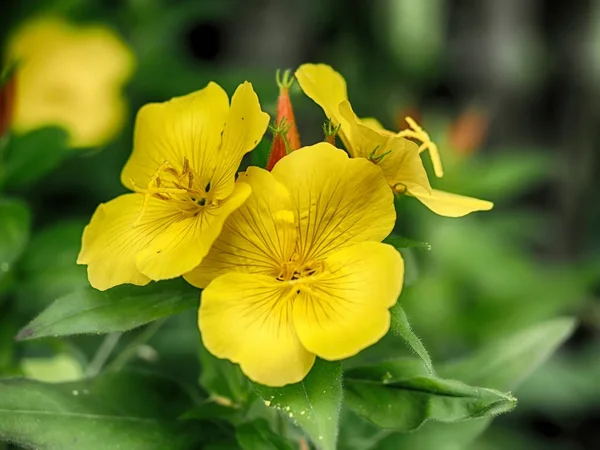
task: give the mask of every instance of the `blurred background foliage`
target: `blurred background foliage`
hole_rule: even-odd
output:
[[[434,187],[495,201],[494,210],[460,219],[439,218],[412,199],[399,200],[398,234],[429,243],[432,249],[406,249],[407,285],[401,299],[413,327],[437,361],[449,361],[544,320],[566,315],[578,317],[578,328],[566,345],[515,392],[520,404],[513,413],[497,418],[470,448],[489,450],[552,449],[574,450],[600,448],[600,303],[600,202],[598,143],[600,72],[600,0],[555,3],[538,0],[375,0],[371,1],[313,0],[104,0],[33,0],[3,4],[0,20],[1,43],[25,21],[39,15],[60,15],[80,24],[105,24],[121,36],[135,54],[136,70],[124,89],[129,112],[120,135],[101,148],[68,150],[64,131],[52,126],[11,138],[0,182],[4,191],[20,202],[0,205],[17,210],[15,222],[0,231],[0,240],[21,248],[19,261],[2,260],[0,271],[0,372],[49,379],[77,379],[86,370],[102,338],[95,336],[16,343],[10,338],[54,299],[87,284],[84,267],[75,265],[82,229],[98,204],[124,192],[118,174],[130,153],[135,112],[142,104],[192,92],[214,79],[230,93],[244,78],[252,82],[265,109],[273,118],[277,92],[273,77],[277,68],[294,68],[304,62],[328,62],[346,77],[351,101],[360,116],[377,116],[389,129],[402,129],[404,115],[417,116],[439,146],[447,173]],[[133,332],[115,345],[132,363],[195,383],[199,372],[199,342],[193,313],[175,316],[161,328]],[[321,140],[322,113],[296,89],[292,98],[304,145]],[[447,449],[451,434],[438,427],[428,443],[395,441],[393,436],[380,436],[378,448]],[[266,138],[252,155],[253,163],[264,163],[270,145]],[[341,439],[346,448],[366,448],[350,438]]]

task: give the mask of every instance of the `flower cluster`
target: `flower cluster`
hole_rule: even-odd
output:
[[[489,202],[432,190],[419,153],[429,150],[437,176],[444,174],[437,148],[425,131],[409,118],[410,129],[397,134],[383,129],[375,119],[358,119],[348,101],[344,78],[328,66],[305,64],[294,74],[304,92],[322,107],[327,117],[326,141],[301,148],[289,97],[289,73],[279,80],[281,91],[272,152],[266,169],[251,167],[235,177],[244,155],[257,145],[268,128],[269,116],[263,112],[251,84],[245,82],[237,88],[230,102],[225,91],[214,82],[197,92],[162,103],[145,105],[137,115],[133,152],[122,173],[121,181],[131,192],[99,206],[85,230],[78,262],[87,265],[90,284],[101,291],[123,283],[140,284],[182,276],[191,284],[203,289],[198,321],[204,345],[214,355],[236,362],[250,379],[265,384],[278,387],[304,379],[317,357],[332,361],[347,358],[372,345],[387,333],[390,323],[389,308],[395,304],[402,289],[405,265],[399,251],[381,241],[391,233],[396,220],[394,195],[414,196],[437,214],[456,217],[493,207]],[[335,147],[337,133],[347,151]]]

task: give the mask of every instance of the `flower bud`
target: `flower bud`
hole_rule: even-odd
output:
[[[289,150],[289,143],[287,139],[288,130],[287,121],[283,118],[273,126],[270,129],[273,135],[273,139],[268,161],[267,160],[266,170],[271,171],[278,161],[288,154]]]
[[[15,70],[11,68],[1,75],[0,80],[0,138],[2,138],[8,131],[11,125],[13,115],[16,83],[16,77]]]
[[[301,145],[292,105],[289,94],[289,90],[295,80],[291,75],[291,71],[286,70],[281,77],[279,71],[277,71],[276,78],[279,89],[279,97],[277,103],[277,108],[275,126],[272,130],[273,132],[273,142],[267,165],[267,170],[271,170],[277,162],[289,152],[299,149]]]

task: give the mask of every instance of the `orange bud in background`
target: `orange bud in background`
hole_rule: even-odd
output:
[[[286,135],[289,145],[290,152],[296,150],[301,147],[299,135],[297,128],[291,101],[289,95],[289,90],[295,80],[290,70],[285,70],[281,79],[279,70],[276,77],[278,86],[280,90],[277,105],[276,123],[280,123],[285,118],[287,125],[287,133]]]
[[[14,105],[16,81],[16,76],[14,68],[3,73],[0,79],[0,138],[4,136],[11,126],[14,109]]]
[[[480,147],[487,135],[489,123],[489,117],[484,111],[478,108],[471,107],[462,113],[451,125],[448,138],[450,146],[457,154],[464,155],[469,155],[475,152]]]
[[[405,119],[407,116],[412,118],[415,122],[420,123],[422,122],[422,118],[419,110],[415,107],[408,107],[401,109],[397,110],[395,116],[395,123],[397,131],[401,131],[406,130],[411,128]]]
[[[271,170],[276,163],[289,152],[299,149],[301,145],[292,105],[289,94],[289,89],[295,81],[290,70],[284,70],[282,77],[278,69],[276,76],[276,80],[279,87],[279,97],[277,102],[277,106],[275,128],[272,129],[273,133],[273,142],[267,165],[267,170]]]
[[[270,128],[273,135],[273,139],[268,161],[267,160],[266,170],[271,171],[277,162],[285,156],[287,155],[289,148],[289,143],[287,139],[288,130],[288,126],[284,118],[273,127]]]

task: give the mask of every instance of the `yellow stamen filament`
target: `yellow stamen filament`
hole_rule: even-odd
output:
[[[216,202],[210,198],[209,191],[210,183],[206,183],[206,188],[201,188],[195,187],[195,176],[190,166],[188,158],[184,158],[184,162],[180,173],[170,165],[169,161],[165,161],[158,167],[153,175],[150,179],[146,188],[142,188],[136,185],[133,179],[130,180],[133,190],[138,193],[144,194],[144,200],[139,214],[132,226],[138,226],[143,216],[147,209],[148,203],[151,197],[164,201],[168,201],[178,210],[187,215],[195,215],[206,205],[212,205]],[[173,179],[169,180],[160,177],[166,175],[170,175]],[[172,186],[168,186],[169,182]]]
[[[436,144],[431,139],[428,133],[424,130],[410,117],[404,117],[411,129],[404,130],[398,133],[398,136],[417,140],[421,142],[419,149],[419,153],[420,153],[428,149],[433,164],[434,172],[437,177],[443,177],[444,173],[438,148]]]
[[[280,273],[277,278],[280,281],[293,281],[313,276],[322,273],[325,269],[325,262],[322,260],[311,261],[307,263],[303,263],[296,260],[296,257],[292,257],[290,261],[283,264]]]

